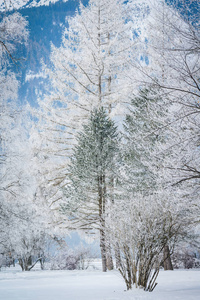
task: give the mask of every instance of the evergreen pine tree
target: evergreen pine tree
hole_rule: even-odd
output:
[[[72,155],[71,162],[69,169],[69,181],[66,189],[67,199],[67,205],[64,207],[71,212],[71,220],[76,227],[88,231],[98,229],[100,233],[100,246],[102,258],[102,263],[103,271],[107,270],[106,261],[106,219],[108,215],[107,209],[112,201],[113,185],[113,179],[115,175],[115,160],[118,150],[118,142],[119,138],[116,127],[113,121],[109,119],[103,107],[99,109],[95,109],[91,114],[88,124],[83,126],[83,130],[77,135],[77,144]]]
[[[140,91],[139,95],[131,100],[131,106],[125,120],[124,127],[124,136],[123,155],[125,174],[126,174],[125,178],[126,184],[130,188],[126,190],[132,192],[130,194],[139,192],[146,193],[155,188],[157,176],[155,172],[157,173],[157,162],[156,155],[158,152],[158,145],[164,140],[160,128],[162,128],[161,117],[164,113],[165,108],[164,101],[159,97],[159,93],[156,91],[145,89]]]

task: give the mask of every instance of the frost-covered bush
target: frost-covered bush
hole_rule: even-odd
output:
[[[10,267],[11,265],[15,265],[15,261],[12,257],[11,255],[10,257],[9,253],[6,254],[2,253],[1,255],[0,253],[0,269],[3,267]]]
[[[200,259],[198,258],[197,258],[196,254],[193,250],[183,249],[179,249],[175,251],[172,256],[172,260],[173,262],[174,268],[178,269],[183,268],[185,269],[198,268],[200,267]]]
[[[32,269],[38,261],[41,265],[41,269],[43,269],[44,259],[45,261],[45,251],[46,247],[47,239],[46,233],[44,231],[34,230],[30,230],[32,231],[27,230],[26,234],[22,235],[22,232],[21,234],[16,242],[15,247],[15,255],[22,269],[22,271],[28,271]]]
[[[156,285],[156,279],[158,275],[160,267],[163,262],[162,254],[166,245],[169,245],[171,249],[184,236],[186,236],[189,225],[189,217],[186,213],[187,211],[176,198],[163,192],[159,193],[158,192],[148,196],[143,194],[136,194],[134,199],[127,200],[120,206],[116,204],[112,213],[112,219],[111,228],[113,231],[113,246],[117,251],[118,268],[126,283],[127,289],[131,289],[133,286],[142,288],[146,291],[153,291]]]
[[[56,253],[51,259],[50,263],[52,271],[53,270],[72,270],[79,269],[83,270],[88,268],[90,263],[91,257],[91,253],[89,249],[87,248],[81,247],[73,249],[69,248],[65,247]]]

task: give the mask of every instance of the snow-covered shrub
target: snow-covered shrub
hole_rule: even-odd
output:
[[[147,196],[140,194],[135,195],[135,199],[126,200],[120,206],[116,203],[113,208],[112,217],[112,221],[110,229],[113,231],[113,247],[118,250],[118,255],[117,259],[119,264],[118,268],[126,283],[127,289],[131,289],[133,286],[142,288],[146,291],[153,291],[156,285],[156,280],[160,267],[163,262],[161,258],[164,249],[167,244],[171,248],[173,248],[175,244],[185,236],[186,236],[189,225],[189,217],[186,213],[185,207],[178,203],[176,198],[163,192],[157,193]]]
[[[3,267],[10,267],[11,265],[15,265],[15,260],[8,254],[3,253],[1,254],[0,255],[0,269]]]
[[[193,250],[183,249],[179,249],[173,253],[172,258],[173,263],[174,267],[174,268],[178,269],[183,268],[185,269],[198,268],[200,267],[200,259],[197,258],[196,254]]]
[[[78,269],[83,270],[88,268],[90,263],[91,255],[91,253],[89,249],[82,246],[78,248],[71,249],[66,247],[59,251],[52,257],[50,262],[52,271],[53,270],[73,270]]]
[[[27,231],[30,235],[19,236],[19,238],[15,246],[16,246],[15,250],[15,254],[22,269],[22,271],[28,271],[32,269],[38,261],[41,265],[41,269],[43,269],[43,265],[45,258],[45,253],[47,238],[45,232],[41,232],[37,230],[33,231],[34,230],[31,231],[27,230]]]

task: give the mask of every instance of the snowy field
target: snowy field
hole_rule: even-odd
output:
[[[152,293],[141,291],[143,290],[134,289],[130,291],[127,291],[123,280],[117,271],[110,271],[106,273],[102,273],[100,270],[72,271],[45,271],[33,270],[29,272],[22,272],[18,269],[8,269],[0,271],[0,299],[3,300],[131,300],[138,300],[142,299],[157,300],[196,300],[200,299],[200,270],[189,270],[161,271],[157,280],[158,285]]]

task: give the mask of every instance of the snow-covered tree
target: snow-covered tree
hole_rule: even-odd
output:
[[[136,50],[136,40],[134,40],[133,29],[137,30],[137,18],[133,21],[127,14],[127,8],[121,0],[114,0],[107,2],[104,0],[91,0],[86,7],[81,4],[77,13],[74,17],[67,19],[68,25],[63,34],[62,45],[58,48],[52,46],[51,60],[53,65],[51,76],[53,86],[55,90],[56,100],[62,101],[66,104],[70,111],[69,119],[76,126],[77,118],[87,118],[89,112],[98,106],[103,106],[111,112],[118,104],[122,107],[127,98],[128,92],[132,89],[128,72],[131,66],[128,62],[138,58],[138,53]],[[74,111],[75,119],[73,120],[72,115]]]
[[[156,1],[151,7],[148,22],[148,50],[149,66],[142,70],[144,77],[144,82],[158,87],[163,91],[163,95],[167,95],[171,104],[171,108],[165,122],[165,126],[169,128],[168,135],[168,151],[171,157],[171,164],[168,159],[168,166],[171,170],[171,176],[173,176],[173,183],[190,182],[192,183],[199,179],[199,156],[198,152],[199,140],[199,99],[200,83],[199,79],[200,57],[200,31],[199,22],[200,8],[199,1],[178,1],[178,6],[175,0],[175,6],[170,3],[166,4],[165,1]],[[166,147],[164,152],[167,153]],[[168,167],[166,162],[165,167]]]
[[[0,226],[1,238],[0,242],[1,252],[14,258],[19,260],[22,269],[27,270],[31,267],[29,264],[40,258],[41,263],[44,257],[44,253],[47,238],[54,236],[55,232],[50,230],[53,218],[49,207],[39,192],[38,170],[35,164],[35,158],[30,136],[33,123],[28,116],[27,109],[17,102],[19,83],[17,79],[17,72],[13,71],[12,67],[22,62],[18,49],[18,45],[24,44],[25,46],[28,36],[28,32],[27,28],[28,24],[27,20],[18,13],[12,13],[5,11],[1,18],[0,27],[1,34],[0,41],[0,59],[1,63],[0,80],[0,91],[1,100],[0,107],[0,116],[1,120],[0,131],[0,153],[1,157],[0,184]]]
[[[106,220],[108,217],[109,206],[111,205],[113,197],[113,178],[116,178],[116,157],[118,149],[118,135],[116,127],[113,122],[109,118],[103,108],[93,111],[87,124],[83,126],[83,130],[77,135],[77,144],[72,155],[69,169],[68,182],[66,189],[66,198],[67,203],[63,208],[65,213],[69,214],[73,226],[76,228],[82,229],[88,232],[98,230],[100,234],[100,243],[103,271],[106,271],[107,267],[106,262],[106,253],[107,255],[106,243],[108,242],[106,234]]]
[[[0,106],[0,116],[1,120],[0,133],[0,153],[1,163],[5,158],[3,150],[3,143],[6,136],[6,131],[10,129],[9,127],[13,120],[15,113],[12,107],[12,103],[7,103],[8,100],[16,100],[18,91],[18,81],[15,73],[11,69],[11,64],[19,62],[16,55],[17,46],[21,44],[26,42],[28,37],[28,31],[27,29],[28,23],[25,18],[18,13],[8,14],[8,16],[6,12],[1,16],[0,23],[0,30],[1,34],[0,41],[0,99],[1,97]]]
[[[156,285],[156,279],[158,275],[160,266],[170,262],[169,257],[175,247],[180,241],[187,240],[191,237],[191,231],[194,226],[194,208],[189,205],[187,198],[183,197],[182,191],[171,186],[171,177],[167,178],[169,174],[164,168],[164,161],[169,161],[173,158],[169,152],[164,153],[163,150],[169,147],[170,132],[168,126],[166,129],[166,119],[171,111],[171,105],[167,96],[163,97],[163,91],[159,88],[141,90],[138,97],[133,97],[128,116],[126,116],[123,139],[123,163],[120,167],[120,183],[121,192],[114,204],[111,214],[110,230],[112,237],[113,247],[118,249],[116,254],[116,258],[118,262],[118,268],[124,279],[129,290],[132,286],[141,287],[148,291],[152,291]]]
[[[159,171],[156,176],[160,183],[171,192],[170,188],[176,186],[180,199],[187,199],[188,207],[192,212],[196,223],[199,219],[199,205],[196,200],[199,192],[199,106],[199,23],[199,1],[192,1],[158,1],[153,1],[149,2],[149,14],[144,25],[148,39],[146,40],[147,50],[148,64],[144,66],[138,66],[138,71],[141,71],[143,75],[143,80],[139,82],[151,88],[159,89],[159,93],[164,101],[155,110],[163,111],[163,108],[168,107],[166,112],[160,119],[160,130],[164,131],[165,143],[160,143],[156,149],[156,159],[159,164]],[[177,5],[172,6],[172,2]]]
[[[22,43],[25,43],[28,37],[27,20],[18,13],[8,14],[6,12],[1,16],[0,27],[1,34],[0,41],[0,99],[1,97],[0,106],[0,162],[1,166],[0,177],[0,204],[1,208],[0,217],[1,245],[5,246],[4,241],[7,241],[7,230],[10,225],[11,227],[10,216],[15,214],[14,209],[11,213],[12,206],[8,199],[15,196],[15,187],[19,185],[20,180],[19,175],[15,176],[13,175],[15,170],[15,164],[17,160],[16,155],[19,149],[19,145],[12,145],[17,148],[10,149],[11,141],[14,142],[15,136],[13,135],[15,126],[17,127],[17,116],[19,113],[15,102],[17,98],[18,88],[18,81],[15,74],[11,69],[11,64],[18,62],[16,55],[17,46]],[[10,165],[10,158],[14,164]]]
[[[15,100],[17,99],[18,87],[18,81],[15,74],[10,67],[11,63],[17,63],[17,60],[15,56],[16,50],[17,45],[21,44],[22,42],[26,42],[28,35],[27,26],[28,24],[25,18],[18,13],[8,15],[4,14],[0,20],[0,30],[1,34],[0,41],[0,99],[1,97],[0,106],[0,116],[1,120],[0,133],[0,143],[2,144],[4,139],[6,135],[6,131],[13,119],[14,111],[11,106],[13,104],[7,104],[7,101],[12,99]],[[1,163],[4,159],[4,154],[2,151],[2,145],[1,148],[0,153]]]
[[[153,89],[142,89],[137,97],[133,97],[129,111],[126,117],[124,128],[123,151],[122,150],[123,163],[121,167],[120,177],[122,189],[122,198],[131,199],[134,203],[134,199],[138,197],[138,193],[144,197],[150,195],[158,190],[164,189],[166,185],[165,179],[162,175],[163,171],[163,167],[161,162],[163,158],[162,153],[162,147],[166,146],[167,141],[164,119],[168,113],[168,99],[163,99],[160,89],[155,88]],[[169,251],[167,244],[166,244],[164,249],[169,253],[164,261],[165,269],[168,261],[170,262]]]
[[[157,157],[160,144],[164,143],[164,135],[161,129],[163,118],[167,111],[167,105],[163,104],[167,102],[161,96],[161,94],[158,89],[143,89],[139,91],[138,96],[133,96],[129,110],[124,123],[122,152],[123,154],[123,167],[122,165],[123,173],[123,179],[130,188],[131,193],[138,192],[138,191],[146,193],[146,194],[156,189],[156,181],[159,164]],[[127,194],[129,189],[126,189]]]
[[[14,110],[13,122],[10,124],[9,131],[6,131],[6,137],[4,140],[4,144],[6,156],[0,172],[1,177],[0,196],[1,211],[0,224],[1,237],[0,242],[1,253],[4,253],[5,257],[9,255],[12,259],[18,260],[22,270],[28,271],[34,266],[37,261],[40,261],[42,268],[46,256],[46,252],[49,241],[61,233],[55,226],[55,213],[51,210],[42,193],[40,193],[40,181],[41,177],[39,176],[32,147],[32,142],[30,136],[32,121],[25,112],[21,113]]]
[[[28,29],[27,31],[28,24],[27,20],[18,13],[17,12],[9,15],[4,14],[0,21],[0,30],[1,34],[0,41],[0,64],[1,68],[0,75],[0,90],[1,104],[3,99],[5,100],[10,99],[16,99],[18,90],[18,82],[16,76],[14,72],[10,70],[10,64],[13,63],[17,64],[21,60],[16,55],[16,51],[17,45],[19,45],[26,42],[28,37]]]
[[[61,198],[60,190],[59,186],[64,186],[66,175],[66,169],[75,139],[76,134],[87,119],[93,109],[102,106],[106,108],[112,116],[123,114],[130,90],[132,90],[134,85],[131,74],[133,67],[133,61],[139,59],[139,51],[140,45],[137,38],[139,34],[139,22],[143,17],[142,12],[146,9],[139,1],[135,1],[137,4],[136,13],[133,20],[133,4],[131,0],[126,3],[120,0],[113,0],[108,2],[104,0],[91,0],[85,8],[81,3],[74,17],[67,18],[68,25],[63,33],[62,43],[60,47],[52,46],[51,61],[53,66],[49,71],[45,65],[45,69],[50,79],[50,92],[39,103],[41,108],[40,121],[40,132],[43,157],[46,157],[44,164],[48,168],[44,171],[47,180],[44,186],[54,185],[53,190],[54,197],[50,199],[55,202]]]

